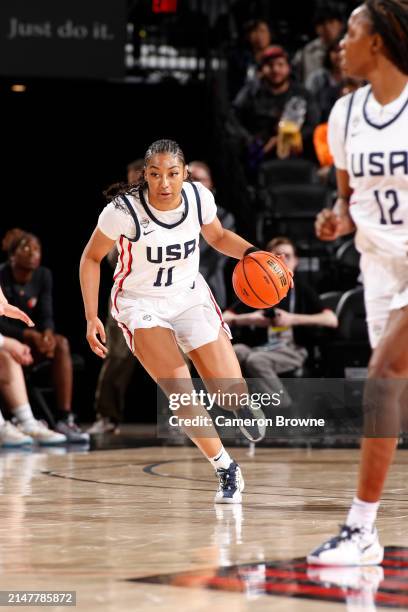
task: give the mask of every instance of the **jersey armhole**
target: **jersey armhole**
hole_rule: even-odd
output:
[[[202,214],[201,204],[201,200],[198,189],[194,183],[192,182],[191,184],[193,188],[196,200],[198,216],[200,227],[203,225]]]
[[[345,126],[344,135],[344,143],[346,143],[348,132],[351,115],[351,111],[354,99],[355,93],[354,91],[351,95],[347,111]]]
[[[140,225],[136,214],[128,198],[124,195],[121,195],[122,199],[126,205],[132,217],[135,224],[136,231],[136,235],[133,239],[126,236],[124,237],[131,242],[136,242],[139,240],[141,232],[140,227]]]

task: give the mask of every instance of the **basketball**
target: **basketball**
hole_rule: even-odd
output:
[[[266,251],[258,251],[249,254],[239,261],[235,267],[232,276],[233,288],[238,298],[247,305],[254,308],[264,308],[271,307],[279,303],[288,293],[291,283],[291,273],[282,259]]]

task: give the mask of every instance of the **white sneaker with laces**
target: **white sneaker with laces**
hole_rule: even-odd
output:
[[[5,421],[5,422],[0,428],[0,446],[5,448],[18,447],[26,445],[31,445],[33,441],[32,437],[22,432],[9,421]]]
[[[224,503],[233,504],[242,502],[242,496],[241,494],[244,489],[244,481],[240,467],[236,462],[232,461],[228,469],[219,468],[215,471],[219,479],[219,487],[214,499],[215,503]]]
[[[370,531],[358,525],[341,525],[339,535],[328,540],[309,554],[307,558],[308,563],[312,565],[343,566],[357,566],[380,565],[383,559],[384,549],[380,544],[375,526]]]
[[[52,445],[61,444],[65,443],[67,439],[65,435],[54,431],[48,428],[48,425],[42,421],[38,420],[33,420],[32,422],[20,424],[19,428],[23,433],[28,435],[41,445]]]

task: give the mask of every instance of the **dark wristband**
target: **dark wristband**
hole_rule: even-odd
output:
[[[253,247],[249,247],[244,253],[244,257],[254,252],[257,252],[262,250],[256,247],[252,246]]]

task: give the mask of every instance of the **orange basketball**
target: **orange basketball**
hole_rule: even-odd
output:
[[[244,303],[253,308],[265,308],[273,306],[279,303],[287,294],[289,290],[291,282],[291,273],[282,259],[268,252],[262,251],[257,251],[247,255],[237,263],[233,272],[232,280],[234,290],[238,298]]]

